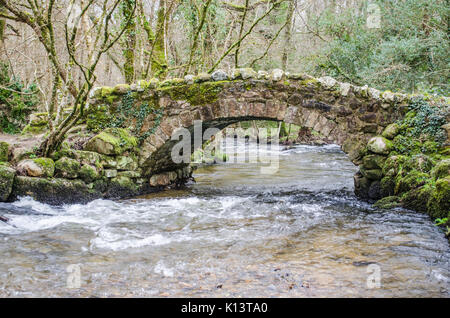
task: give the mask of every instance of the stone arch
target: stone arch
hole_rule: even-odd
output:
[[[146,137],[142,142],[139,155],[139,163],[147,177],[162,173],[179,171],[182,166],[172,164],[170,155],[172,147],[178,142],[171,140],[172,133],[180,128],[192,129],[194,120],[201,120],[204,124],[204,129],[212,127],[221,129],[231,124],[247,120],[267,120],[282,121],[314,129],[341,147],[355,165],[361,164],[363,153],[369,140],[383,131],[389,124],[402,117],[410,100],[407,95],[380,91],[366,87],[359,87],[346,83],[341,83],[330,77],[316,79],[306,75],[285,73],[276,69],[270,74],[248,70],[237,70],[230,76],[221,70],[211,75],[205,74],[160,82],[153,80],[129,86],[119,85],[113,88],[104,88],[96,89],[91,101],[93,105],[106,104],[109,108],[110,115],[114,116],[114,110],[125,94],[132,94],[136,110],[143,103],[150,103],[163,112],[159,121],[154,114],[149,114],[141,123],[137,123],[135,118],[130,118],[127,123],[129,127],[140,128],[140,134]]]

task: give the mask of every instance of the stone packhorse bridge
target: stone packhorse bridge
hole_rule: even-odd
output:
[[[139,163],[147,177],[153,177],[150,182],[160,186],[170,181],[170,176],[165,176],[170,172],[183,168],[183,164],[174,164],[171,158],[172,147],[179,141],[171,141],[172,133],[182,127],[192,131],[194,120],[203,121],[203,130],[212,127],[222,129],[231,124],[249,120],[266,120],[281,121],[315,129],[328,139],[341,146],[354,164],[360,165],[369,140],[376,135],[381,135],[387,126],[403,116],[406,112],[409,99],[408,95],[389,92],[383,92],[367,87],[359,87],[346,83],[341,83],[330,77],[316,79],[307,75],[285,73],[280,70],[275,70],[270,73],[254,71],[250,69],[238,69],[231,76],[223,71],[217,71],[211,75],[205,74],[160,82],[153,80],[149,82],[142,81],[133,85],[118,85],[114,88],[106,87],[95,89],[91,98],[91,107],[97,107],[99,113],[106,117],[108,123],[122,116],[126,116],[120,120],[124,127],[129,127],[142,141],[139,152]],[[371,180],[364,191],[359,191],[361,196],[368,196]],[[355,177],[357,191],[361,187],[358,180],[365,177],[360,174]],[[373,198],[379,197],[376,189]],[[88,149],[96,148],[88,145]]]

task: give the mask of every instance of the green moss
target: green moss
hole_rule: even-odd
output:
[[[112,91],[112,94],[119,95],[123,95],[130,91],[130,85],[126,84],[119,84],[115,86]]]
[[[9,145],[7,142],[1,141],[0,144],[0,162],[8,162],[9,156]]]
[[[394,195],[395,191],[395,176],[386,176],[382,178],[380,182],[380,192],[382,197],[390,196]]]
[[[427,206],[428,212],[432,217],[437,218],[443,218],[449,216],[450,208],[450,175],[445,178],[439,179],[436,184],[432,192]]]
[[[224,87],[230,81],[219,81],[217,82],[213,82],[195,83],[191,85],[183,85],[174,87],[160,88],[159,90],[163,93],[168,94],[172,99],[177,100],[185,100],[189,102],[192,106],[209,104],[215,102],[218,98],[220,93]]]
[[[306,79],[308,80],[304,80],[300,81],[300,85],[304,86],[313,87],[318,87],[320,86],[320,82],[316,79]]]
[[[440,178],[443,178],[449,175],[450,175],[450,159],[446,159],[437,163],[431,172],[431,176],[436,180]]]
[[[100,175],[97,169],[94,167],[90,165],[83,165],[80,170],[79,173],[80,178],[87,183],[90,183],[95,181],[95,180],[99,179]]]
[[[55,169],[55,165],[54,161],[50,158],[36,158],[34,159],[30,159],[32,160],[43,170],[45,178],[46,177],[53,177]]]
[[[371,180],[379,180],[383,177],[382,170],[380,169],[365,169],[362,167],[361,166],[360,170],[363,176]]]
[[[6,201],[11,193],[14,180],[16,174],[15,170],[4,165],[0,165],[0,202],[2,202]]]
[[[21,134],[25,135],[26,134],[30,134],[35,135],[44,133],[47,129],[47,127],[46,125],[42,126],[33,126],[29,124],[25,126],[21,133]]]
[[[103,105],[101,106],[95,106],[90,108],[87,115],[86,120],[86,125],[89,130],[94,132],[98,132],[108,127],[113,119],[113,115],[109,112],[110,108],[107,106]]]
[[[78,177],[78,175],[80,168],[80,163],[76,160],[65,157],[62,157],[62,158],[57,161],[56,161],[55,165],[56,175],[63,178],[74,179]]]
[[[405,208],[414,210],[422,212],[427,212],[427,203],[431,196],[433,189],[430,185],[427,184],[423,186],[405,193],[402,197],[402,203]]]
[[[379,155],[368,155],[363,158],[363,164],[364,168],[369,169],[382,169],[384,164],[386,160],[386,157]]]
[[[409,172],[403,178],[401,174],[398,175],[396,179],[395,194],[399,194],[407,192],[411,190],[419,187],[425,184],[430,178],[429,174],[424,173],[416,170],[413,170]]]
[[[86,150],[96,152],[101,154],[110,155],[116,155],[120,154],[137,146],[138,144],[136,137],[132,136],[128,130],[121,128],[108,128],[103,131],[88,142],[86,146]]]
[[[427,156],[422,154],[417,154],[419,155],[414,155],[408,158],[404,164],[403,169],[407,172],[412,170],[416,170],[422,172],[429,172],[434,165],[435,163],[432,159]]]
[[[108,87],[104,86],[106,87],[102,87],[100,91],[100,97],[104,99],[105,99],[111,95],[113,94],[114,88],[112,87]]]
[[[402,206],[401,205],[400,198],[396,196],[387,196],[377,201],[374,205],[374,207],[382,209],[390,209],[398,207]]]
[[[391,156],[387,158],[384,164],[383,169],[383,174],[386,175],[390,174],[388,175],[394,176],[398,174],[398,173],[401,169],[403,165],[408,159],[408,157],[401,155],[394,155],[396,156]]]
[[[185,81],[183,79],[175,78],[174,79],[170,79],[166,80],[159,84],[161,88],[167,87],[178,86],[185,85]]]

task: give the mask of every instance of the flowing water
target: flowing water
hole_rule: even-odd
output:
[[[328,296],[361,297],[450,297],[450,248],[442,230],[435,226],[428,216],[401,209],[379,210],[357,199],[353,193],[353,178],[356,168],[336,146],[299,146],[283,151],[274,146],[270,153],[279,155],[279,171],[271,175],[261,174],[260,165],[249,163],[228,163],[200,168],[195,173],[196,183],[188,184],[184,190],[173,190],[123,201],[97,200],[86,205],[71,205],[52,207],[25,197],[11,204],[0,204],[0,214],[10,218],[9,224],[0,223],[0,297],[60,296],[101,297],[119,296],[156,297],[166,296],[177,297],[229,296],[242,297],[324,297]],[[227,147],[241,155],[243,144]]]

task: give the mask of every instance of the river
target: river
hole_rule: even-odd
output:
[[[196,180],[180,190],[172,190],[128,200],[97,200],[85,205],[48,206],[26,197],[10,204],[0,203],[0,214],[10,219],[9,224],[0,223],[0,297],[168,297],[450,297],[450,248],[442,230],[435,226],[428,216],[403,209],[379,210],[357,199],[353,193],[353,175],[357,169],[337,146],[299,146],[286,150],[274,146],[270,151],[279,155],[279,170],[272,175],[262,174],[259,165],[248,163],[226,163],[198,168],[194,176]],[[227,147],[242,154],[243,143]],[[250,151],[258,146],[250,143]]]

